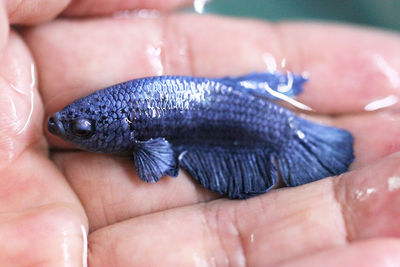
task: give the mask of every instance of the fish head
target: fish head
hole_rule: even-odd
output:
[[[126,121],[126,117],[121,110],[117,108],[115,104],[106,101],[102,95],[96,93],[80,99],[79,99],[50,116],[47,123],[47,127],[49,132],[66,141],[82,149],[94,152],[117,153],[127,149],[129,139],[132,134]]]

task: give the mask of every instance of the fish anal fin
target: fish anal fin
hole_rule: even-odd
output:
[[[175,157],[174,152],[171,145],[168,141],[163,138],[156,138],[154,139],[150,139],[146,141],[135,141],[135,150],[133,154],[134,162],[140,179],[146,182],[153,183],[157,182],[160,178],[166,175],[176,176],[178,172],[177,163]]]
[[[274,158],[270,153],[258,150],[244,149],[240,151],[232,151],[222,148],[190,148],[185,150],[179,157],[179,165],[189,173],[192,177],[209,190],[225,195],[232,199],[244,199],[266,192],[275,186],[277,182],[277,170],[274,164]]]

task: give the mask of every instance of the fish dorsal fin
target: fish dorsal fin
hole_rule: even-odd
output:
[[[177,166],[173,150],[169,142],[163,138],[156,138],[154,139],[150,139],[146,141],[135,141],[135,150],[133,156],[138,175],[140,179],[146,182],[153,183],[157,182],[160,178],[166,175],[176,176],[177,172]]]
[[[241,199],[251,197],[267,191],[274,187],[277,183],[277,170],[274,164],[274,159],[272,155],[263,151],[258,151],[247,149],[238,152],[223,148],[197,148],[186,150],[179,155],[179,165],[197,180],[201,184],[208,189],[215,192],[226,195],[230,198],[237,198]]]
[[[289,72],[287,73],[281,73],[277,72],[273,73],[267,72],[254,72],[249,74],[241,76],[235,77],[225,77],[217,79],[218,81],[222,83],[244,91],[253,94],[272,100],[280,100],[295,96],[299,94],[303,91],[303,84],[308,80],[303,76]]]

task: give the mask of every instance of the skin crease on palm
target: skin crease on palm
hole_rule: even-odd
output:
[[[92,266],[276,266],[400,266],[400,153],[400,117],[397,104],[374,112],[366,112],[364,107],[383,99],[398,99],[400,95],[400,38],[398,34],[350,26],[309,23],[281,23],[272,25],[265,22],[193,15],[169,14],[145,18],[133,14],[127,17],[107,16],[107,12],[140,8],[171,9],[182,4],[185,0],[153,1],[126,0],[110,1],[83,0],[79,1],[21,0],[1,2],[0,14],[0,261],[2,266],[81,266],[86,263],[86,241],[88,245],[88,264]],[[71,150],[68,145],[43,131],[46,117],[76,99],[103,87],[137,77],[161,74],[173,74],[207,76],[235,75],[266,68],[266,58],[286,61],[285,68],[296,72],[307,71],[310,81],[297,100],[315,109],[305,117],[347,129],[355,136],[355,161],[348,173],[295,188],[280,189],[243,201],[220,199],[197,184],[182,171],[176,179],[166,177],[156,184],[146,184],[139,181],[132,162],[126,159]],[[17,31],[8,29],[10,24],[30,25]],[[61,14],[69,18],[55,18]]]

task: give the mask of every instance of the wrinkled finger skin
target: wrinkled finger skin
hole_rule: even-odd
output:
[[[251,266],[275,266],[284,262],[294,263],[298,257],[303,262],[321,263],[323,255],[327,261],[329,255],[346,254],[346,262],[364,266],[371,259],[371,264],[398,264],[398,254],[387,253],[399,250],[400,229],[398,223],[400,216],[400,168],[400,154],[382,160],[378,163],[357,171],[350,172],[339,177],[326,179],[300,187],[282,189],[244,201],[215,200],[207,203],[178,208],[135,218],[105,227],[94,232],[89,237],[89,242],[93,244],[89,262],[109,264],[118,261],[123,266],[128,265],[131,260],[141,265],[149,265],[156,266],[161,257],[168,266],[196,264]],[[367,245],[356,245],[364,240],[377,240],[381,238],[387,238],[376,243],[372,242]],[[376,253],[370,258],[359,258],[360,250],[366,253]],[[113,250],[112,258],[105,256],[109,250]],[[135,251],[126,251],[126,247],[134,247]],[[157,241],[154,245],[148,233]],[[148,259],[142,255],[152,255]]]
[[[80,266],[85,264],[85,247],[88,240],[89,266],[157,266],[161,264],[175,266],[209,265],[218,266],[308,266],[329,264],[333,266],[396,266],[399,262],[400,172],[400,155],[389,155],[400,150],[398,137],[400,127],[396,103],[380,112],[364,112],[369,104],[389,96],[398,97],[400,86],[395,80],[400,71],[399,38],[396,34],[343,26],[296,23],[270,24],[263,22],[193,15],[164,15],[148,18],[138,17],[134,11],[125,16],[82,18],[86,16],[110,14],[127,8],[152,8],[168,10],[186,3],[182,0],[158,1],[125,0],[112,2],[87,0],[77,1],[21,1],[6,1],[0,11],[0,114],[0,240],[4,241],[0,251],[0,261],[6,266],[40,265],[45,266]],[[69,147],[43,130],[44,118],[75,99],[106,86],[137,77],[165,74],[209,76],[235,75],[271,67],[271,59],[278,65],[284,60],[286,69],[297,72],[307,71],[310,81],[298,99],[315,110],[307,118],[347,129],[355,136],[356,159],[348,173],[299,187],[281,189],[244,201],[226,200],[202,188],[183,172],[175,179],[167,177],[152,186],[138,180],[132,161],[112,156],[62,150]],[[14,31],[9,32],[8,23],[34,26],[21,29],[23,39]],[[69,18],[38,25],[54,18],[61,13]]]

